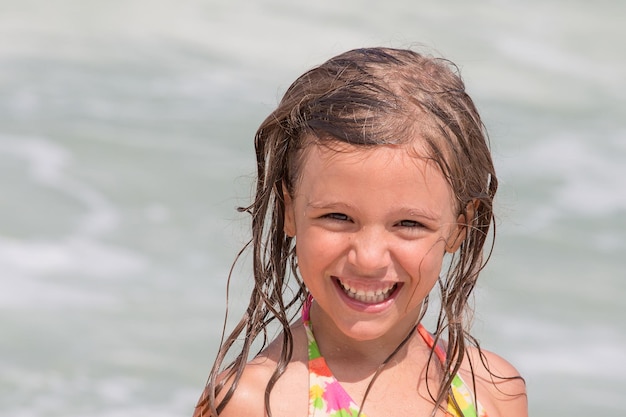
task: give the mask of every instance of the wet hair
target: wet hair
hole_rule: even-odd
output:
[[[441,367],[441,381],[436,381],[437,391],[430,394],[436,409],[447,397],[450,384],[465,357],[468,343],[479,346],[469,333],[469,299],[479,274],[491,252],[494,239],[485,254],[490,229],[495,234],[492,204],[498,186],[485,129],[475,105],[467,93],[457,67],[449,61],[408,50],[385,48],[366,48],[348,51],[303,74],[288,89],[276,109],[263,122],[254,136],[257,166],[256,193],[252,204],[242,209],[252,216],[252,238],[239,255],[248,249],[252,250],[254,285],[247,310],[230,335],[223,339],[203,397],[198,405],[201,415],[218,415],[232,397],[247,362],[254,354],[253,343],[262,350],[268,345],[270,325],[278,324],[283,334],[280,358],[265,391],[265,410],[271,416],[269,404],[270,392],[292,358],[293,340],[290,326],[307,296],[307,291],[297,271],[293,238],[285,234],[285,189],[292,195],[308,147],[313,144],[329,146],[344,144],[362,147],[419,143],[420,154],[435,163],[444,175],[453,192],[457,213],[467,216],[466,236],[459,249],[451,257],[446,273],[438,278],[441,300],[434,340],[446,339],[447,360]],[[227,357],[236,353],[236,358],[226,365]],[[220,402],[215,398],[222,390]]]

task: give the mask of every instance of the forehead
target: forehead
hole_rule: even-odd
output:
[[[303,175],[305,170],[322,169],[323,172],[341,167],[377,171],[387,171],[390,166],[400,165],[407,174],[414,172],[431,175],[437,173],[441,174],[438,164],[428,155],[421,141],[416,141],[406,144],[390,144],[366,146],[360,145],[354,145],[332,140],[331,141],[312,143],[305,148],[300,158],[300,171]]]
[[[370,203],[370,199],[375,199],[382,205],[395,203],[410,206],[426,205],[438,210],[454,209],[453,194],[449,184],[436,163],[411,145],[379,145],[371,147],[356,146],[343,143],[336,143],[331,146],[315,144],[307,148],[303,156],[300,176],[295,186],[296,197],[303,197],[306,201],[354,200],[355,204]]]

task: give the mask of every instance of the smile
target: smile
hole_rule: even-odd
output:
[[[389,299],[398,286],[397,283],[390,284],[384,287],[379,288],[375,290],[371,289],[366,290],[354,288],[338,279],[337,280],[339,285],[347,296],[357,301],[368,304],[377,304]]]

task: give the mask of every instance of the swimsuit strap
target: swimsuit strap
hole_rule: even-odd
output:
[[[467,385],[458,372],[454,377],[451,384],[451,392],[447,407],[448,414],[455,417],[487,417],[486,411],[478,401],[474,399],[474,396]],[[419,333],[427,344],[434,352],[442,364],[446,362],[446,353],[441,343],[436,344],[432,335],[421,324],[417,327]],[[454,399],[462,411],[462,415],[459,414],[454,405]]]
[[[309,375],[309,417],[356,417],[359,412],[359,407],[334,377],[321,353],[314,337],[310,321],[310,310],[312,299],[310,295],[303,307],[302,314],[302,318],[308,341],[308,351],[309,359],[308,363]],[[362,413],[360,417],[366,417]]]

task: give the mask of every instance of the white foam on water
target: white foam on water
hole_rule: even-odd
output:
[[[572,76],[586,82],[603,85],[608,88],[615,87],[618,82],[622,80],[622,74],[619,68],[608,66],[603,63],[578,54],[571,53],[565,49],[538,37],[534,39],[526,32],[523,36],[504,35],[494,39],[494,43],[501,54],[513,61],[533,68],[533,72],[538,70],[553,73]]]
[[[616,372],[623,374],[626,370],[626,354],[621,346],[612,346],[603,341],[593,342],[584,342],[574,343],[575,339],[559,346],[552,342],[535,350],[528,350],[515,356],[523,365],[524,369],[536,378],[546,374],[557,375],[567,375],[597,379],[602,378],[620,380],[621,376],[616,376]],[[601,358],[600,364],[597,362]]]
[[[142,417],[146,416],[169,417],[175,415],[192,415],[193,405],[200,394],[197,388],[182,386],[173,387],[164,394],[157,394],[163,391],[163,387],[149,382],[138,376],[127,376],[121,375],[92,377],[85,375],[71,375],[55,371],[42,373],[8,367],[0,380],[10,381],[14,398],[24,398],[23,403],[14,403],[2,409],[4,415],[23,417],[32,417],[46,415],[61,415],[65,417],[81,417],[87,415],[95,417]]]
[[[63,170],[67,165],[71,155],[63,148],[41,138],[25,137],[14,137],[3,135],[0,138],[0,152],[18,158],[25,160],[28,164],[29,172],[32,178],[45,184],[53,184],[61,179]]]
[[[78,201],[83,206],[84,211],[75,228],[56,238],[41,238],[21,239],[0,236],[0,280],[4,289],[0,294],[0,305],[5,307],[24,308],[35,305],[39,307],[82,305],[114,302],[105,295],[70,287],[50,280],[50,276],[81,276],[87,278],[106,278],[126,276],[140,272],[149,263],[140,256],[126,249],[102,242],[101,238],[116,228],[119,222],[117,210],[102,194],[92,187],[70,176],[72,156],[65,148],[41,138],[0,136],[0,152],[27,165],[28,180]]]
[[[610,216],[626,211],[626,194],[623,180],[626,176],[626,166],[619,154],[608,154],[603,148],[598,148],[594,141],[574,132],[560,132],[544,140],[536,142],[506,164],[507,176],[523,179],[526,184],[537,183],[537,189],[545,188],[544,182],[548,183],[551,190],[546,200],[534,206],[529,217],[533,219],[532,223],[525,222],[528,231],[535,231],[566,215],[574,216],[595,217]]]
[[[102,235],[115,229],[119,222],[119,217],[113,205],[100,193],[88,185],[71,177],[67,172],[72,161],[72,155],[64,148],[45,139],[28,137],[14,137],[0,136],[0,152],[27,163],[29,178],[38,184],[55,190],[59,193],[67,195],[79,202],[85,207],[85,213],[78,223],[78,229],[74,232],[80,235]]]
[[[523,374],[531,375],[535,378],[540,378],[545,375],[569,375],[577,378],[621,380],[626,371],[626,352],[623,348],[626,343],[625,334],[620,333],[619,329],[608,324],[591,323],[581,323],[576,327],[565,327],[559,322],[554,322],[547,319],[538,320],[530,316],[526,318],[507,316],[490,317],[489,321],[500,337],[509,341],[507,356],[521,369]]]
[[[26,242],[12,239],[0,238],[0,262],[6,270],[16,271],[22,274],[33,274],[88,273],[92,275],[104,277],[137,272],[145,266],[145,262],[134,253],[122,248],[103,244],[97,241],[80,238],[71,238],[58,241],[30,241]]]
[[[88,289],[87,285],[79,287],[66,280],[60,282],[58,277],[80,277],[83,282],[90,279],[119,279],[141,273],[147,266],[147,261],[125,249],[104,244],[94,240],[79,238],[72,238],[59,241],[23,241],[0,238],[0,267],[3,271],[0,281],[3,289],[0,293],[0,306],[14,308],[39,308],[105,305],[113,305],[117,303],[115,294],[106,294]]]

